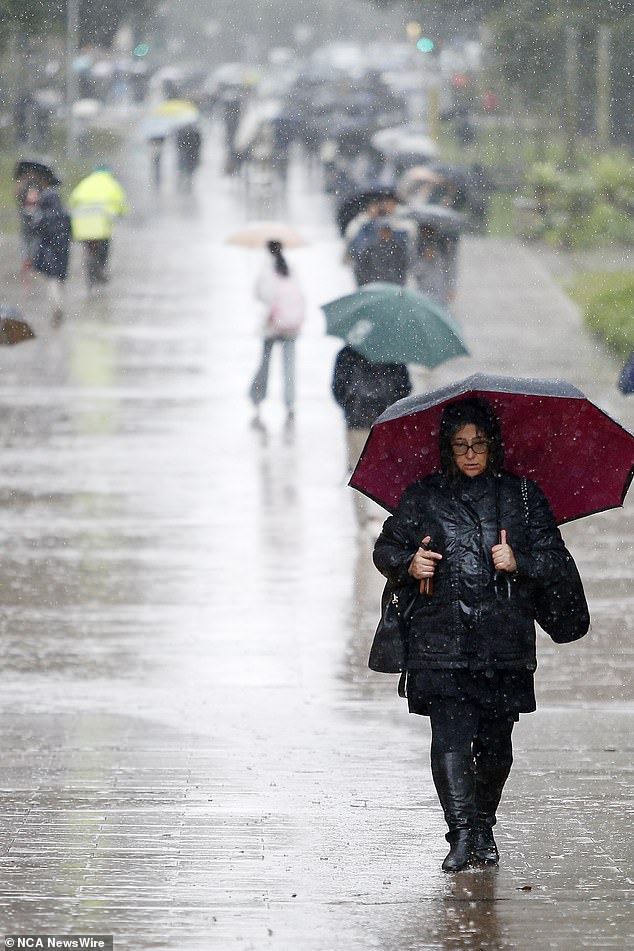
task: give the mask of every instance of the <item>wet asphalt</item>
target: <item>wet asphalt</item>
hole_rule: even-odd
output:
[[[192,196],[177,195],[169,162],[161,196],[151,194],[146,150],[132,144],[121,172],[134,208],[115,234],[112,283],[88,299],[75,249],[66,321],[57,331],[50,328],[40,287],[27,293],[11,275],[17,267],[16,241],[3,238],[4,299],[21,305],[40,336],[35,341],[0,350],[1,666],[0,681],[0,933],[113,933],[117,949],[324,951],[547,951],[622,951],[634,945],[632,812],[634,621],[633,568],[634,502],[563,529],[585,579],[593,617],[592,633],[578,644],[559,647],[539,635],[538,713],[522,717],[515,734],[515,763],[499,815],[500,869],[443,875],[444,828],[428,769],[428,721],[408,715],[393,677],[369,672],[365,666],[382,584],[370,561],[371,538],[358,537],[346,475],[342,420],[328,390],[337,341],[325,336],[319,304],[352,289],[331,213],[316,174],[294,163],[285,207],[260,187],[248,206],[241,186],[222,176],[217,130],[209,128],[205,159]],[[470,237],[463,242],[457,307],[473,355],[415,375],[418,388],[437,386],[477,371],[565,377],[634,430],[634,405],[614,389],[619,365],[590,339],[538,253],[512,242]],[[298,405],[295,426],[285,425],[277,363],[259,428],[245,394],[260,353],[252,285],[261,256],[223,243],[230,231],[252,216],[285,217],[311,242],[291,255],[311,301],[307,324],[298,346]]]

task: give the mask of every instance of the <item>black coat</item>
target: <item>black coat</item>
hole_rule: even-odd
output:
[[[566,549],[545,496],[533,481],[528,480],[529,526],[525,520],[520,478],[505,472],[499,476],[460,477],[453,482],[439,472],[407,487],[395,515],[387,519],[374,548],[374,564],[392,583],[418,585],[408,574],[409,564],[424,536],[432,536],[428,547],[444,556],[437,564],[432,597],[418,595],[411,618],[408,668],[536,668],[532,595],[533,583],[562,571]],[[518,562],[516,575],[494,571],[490,548],[499,541],[500,528],[507,530],[507,540]]]
[[[52,278],[63,280],[67,278],[71,237],[71,224],[70,217],[65,210],[58,192],[51,188],[44,191],[41,196],[37,213],[34,219],[34,230],[38,238],[38,245],[33,258],[33,267],[38,271]]]
[[[406,365],[398,363],[372,363],[351,347],[345,345],[337,355],[333,373],[332,390],[335,400],[343,409],[347,429],[368,429],[377,417],[394,402],[409,395],[412,389],[412,385]]]

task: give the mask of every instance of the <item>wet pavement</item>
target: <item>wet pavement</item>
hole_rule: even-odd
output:
[[[634,621],[632,586],[634,503],[564,528],[586,582],[593,616],[593,632],[579,644],[559,647],[539,637],[538,713],[522,718],[515,735],[515,763],[499,816],[500,869],[446,876],[438,869],[447,845],[428,766],[428,721],[408,715],[391,676],[373,674],[365,667],[382,581],[370,563],[370,539],[357,539],[351,493],[345,486],[343,425],[328,388],[337,341],[325,336],[319,304],[351,289],[328,200],[305,169],[293,167],[287,209],[273,208],[300,228],[312,243],[292,255],[312,305],[298,349],[298,408],[294,428],[284,424],[277,364],[261,427],[253,427],[246,391],[260,353],[251,289],[260,255],[224,245],[225,235],[250,215],[239,187],[219,175],[220,153],[211,142],[192,198],[175,195],[169,180],[158,203],[147,189],[147,157],[140,146],[130,151],[124,179],[135,196],[133,213],[114,238],[114,280],[100,295],[87,300],[75,254],[68,319],[58,331],[49,330],[39,290],[28,301],[14,282],[6,281],[5,298],[22,303],[41,336],[30,344],[0,350],[2,552],[0,843],[0,933],[114,933],[116,948],[390,951],[526,951],[623,950],[634,943],[632,814]],[[539,257],[515,244],[470,237],[464,241],[458,310],[473,355],[416,376],[419,388],[440,385],[479,370],[566,377],[633,429],[634,405],[615,390],[617,363],[594,345]],[[5,269],[16,257],[13,240],[3,239]]]

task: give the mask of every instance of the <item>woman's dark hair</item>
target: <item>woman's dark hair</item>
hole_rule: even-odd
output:
[[[484,434],[490,444],[487,471],[497,474],[502,470],[504,461],[504,451],[499,421],[492,407],[486,400],[476,397],[470,397],[453,402],[444,409],[442,417],[439,436],[441,467],[444,474],[454,478],[457,474],[451,443],[455,433],[464,426],[471,424]]]
[[[272,240],[267,243],[268,249],[275,259],[275,269],[276,273],[283,277],[289,276],[289,269],[282,252],[282,243],[276,240]]]

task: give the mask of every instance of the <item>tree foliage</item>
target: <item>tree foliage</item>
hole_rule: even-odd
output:
[[[488,65],[512,88],[521,95],[527,106],[545,107],[556,112],[562,101],[562,80],[565,69],[567,28],[574,28],[579,54],[579,86],[582,124],[594,96],[597,32],[599,26],[612,26],[612,75],[614,110],[623,102],[632,103],[631,79],[627,65],[634,40],[634,17],[632,0],[460,0],[459,6],[448,0],[405,0],[412,17],[429,29],[428,24],[433,24],[442,45],[442,35],[476,35],[478,24],[486,27]],[[392,0],[368,0],[383,7],[391,5]]]
[[[156,0],[78,0],[79,28],[78,40],[81,45],[88,44],[108,46],[122,23],[126,21],[137,24],[151,13],[156,4]],[[10,32],[35,35],[47,32],[61,32],[65,31],[68,6],[65,0],[5,0],[0,0],[0,28],[5,36]]]

